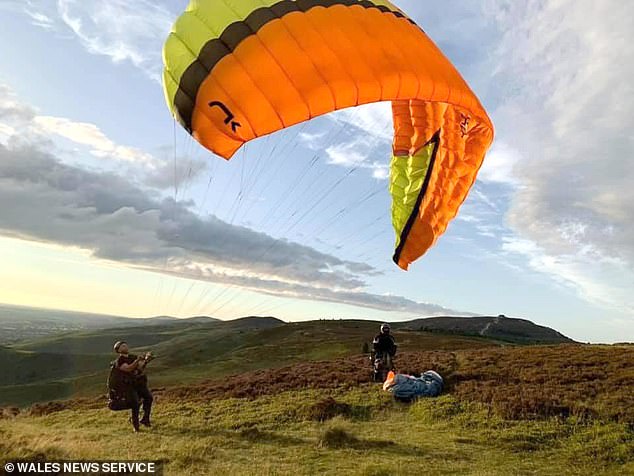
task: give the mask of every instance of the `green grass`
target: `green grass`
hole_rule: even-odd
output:
[[[397,360],[400,371],[411,372],[435,368],[447,379],[447,395],[411,405],[397,404],[376,385],[367,384],[368,360],[359,355],[362,347],[375,333],[376,324],[359,321],[322,321],[251,328],[253,322],[243,321],[224,329],[221,324],[164,329],[151,337],[158,359],[151,364],[150,381],[156,396],[155,428],[132,435],[126,412],[114,413],[92,400],[65,402],[57,408],[72,408],[37,418],[24,411],[14,418],[0,419],[0,463],[19,458],[74,459],[163,459],[169,474],[249,474],[266,475],[341,474],[364,475],[447,474],[488,475],[634,474],[634,372],[634,351],[631,347],[570,345],[526,347],[505,345],[490,339],[407,331],[396,332],[400,348]],[[5,357],[28,371],[30,361],[51,369],[51,378],[0,387],[0,405],[30,403],[74,396],[103,396],[108,355],[83,356],[81,375],[68,375],[50,363],[61,360],[33,351],[41,344],[31,343],[31,350],[3,349]],[[71,338],[73,350],[89,350],[94,334],[87,333]],[[42,340],[40,353],[58,349],[63,338]],[[103,370],[89,370],[103,359]],[[226,375],[269,369],[230,378]],[[104,346],[114,335],[102,336]],[[249,400],[229,397],[248,395]],[[139,339],[140,349],[148,343]],[[309,360],[329,360],[316,364]]]
[[[624,424],[599,422],[585,423],[572,418],[565,420],[553,418],[534,421],[510,421],[502,419],[480,404],[460,402],[450,395],[409,405],[397,404],[377,386],[365,385],[351,390],[314,390],[292,391],[253,400],[235,399],[213,400],[201,403],[157,400],[153,429],[131,434],[126,412],[113,413],[105,409],[81,409],[60,412],[39,418],[23,416],[0,422],[0,463],[14,459],[41,456],[50,459],[161,459],[166,461],[167,474],[229,474],[233,475],[332,474],[373,475],[442,474],[489,475],[632,474],[634,470],[634,433]],[[311,409],[329,396],[347,408],[346,414],[323,422],[316,421]]]

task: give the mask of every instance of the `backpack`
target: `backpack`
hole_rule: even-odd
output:
[[[127,392],[128,386],[132,383],[128,375],[116,367],[116,361],[111,362],[109,375],[107,380],[108,400],[108,408],[113,411],[117,411],[131,409],[131,405],[128,403],[127,396]]]

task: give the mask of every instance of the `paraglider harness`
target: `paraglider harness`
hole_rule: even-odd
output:
[[[117,366],[117,360],[110,363],[110,372],[107,380],[108,400],[108,408],[113,411],[127,410],[132,408],[127,396],[128,390],[134,383],[134,375],[129,374],[121,370]]]
[[[372,375],[374,382],[383,382],[386,378],[389,371],[395,370],[393,359],[393,355],[388,352],[375,352],[371,357],[373,367],[373,371]]]
[[[147,376],[144,374],[133,374],[120,370],[117,365],[118,358],[110,363],[110,372],[107,380],[108,400],[108,407],[110,410],[117,411],[131,409],[133,405],[129,402],[128,395],[129,389],[138,384],[147,385]],[[146,361],[152,361],[155,357],[150,353],[146,353]]]
[[[389,371],[395,370],[394,363],[394,357],[396,354],[397,347],[393,337],[389,334],[381,334],[376,336],[373,342],[373,350],[370,358],[373,368],[373,372],[372,377],[374,382],[384,382]]]

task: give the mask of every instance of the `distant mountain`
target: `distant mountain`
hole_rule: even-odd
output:
[[[160,332],[168,332],[191,326],[210,326],[223,321],[207,316],[196,316],[188,318],[177,318],[170,316],[157,316],[146,318],[131,318],[119,316],[16,306],[0,304],[0,345],[21,344],[45,338],[57,335],[67,335],[79,331],[94,331],[100,329],[109,329],[108,336],[141,334],[139,345],[151,345],[157,342],[152,336],[148,328],[159,328]],[[530,344],[539,343],[557,343],[574,342],[554,329],[538,325],[528,320],[503,316],[463,317],[444,316],[418,319],[405,322],[394,323],[394,329],[412,330],[485,337],[502,340],[509,342]],[[234,320],[225,329],[261,329],[283,325],[283,321],[273,317],[250,316]],[[76,336],[82,340],[82,349],[91,353],[87,347],[92,339],[84,339],[88,336]],[[96,340],[100,334],[93,334],[92,338]],[[127,329],[123,333],[116,329]],[[55,339],[51,339],[50,344],[54,344]]]
[[[208,316],[193,316],[195,317],[183,318],[176,318],[170,317],[167,319],[171,319],[171,322],[178,321],[183,321],[190,322],[195,323],[193,322],[200,323],[207,323],[215,321],[220,321],[219,319],[210,317]]]
[[[0,304],[0,346],[23,340],[43,337],[57,333],[90,329],[94,329],[124,325],[131,320],[122,317],[87,313],[6,305]]]
[[[144,318],[127,318],[126,322],[124,322],[122,327],[130,326],[131,327],[148,326],[161,325],[182,325],[183,323],[196,324],[208,324],[222,321],[219,319],[206,316],[198,316],[183,318],[178,318],[171,316],[154,316],[156,317]]]
[[[238,329],[242,328],[249,329],[265,329],[278,327],[286,324],[285,322],[277,318],[273,317],[251,316],[248,316],[229,321],[225,321],[234,329]]]
[[[522,344],[547,344],[570,343],[575,342],[552,328],[538,325],[526,319],[512,318],[501,315],[496,317],[489,316],[475,317],[440,317],[424,318],[395,324],[395,328],[439,333],[478,336]]]
[[[207,316],[198,316],[185,319],[181,319],[169,316],[159,316],[147,318],[136,318],[79,312],[27,307],[0,304],[0,345],[6,345],[26,340],[30,340],[68,332],[111,328],[148,326],[178,324],[184,322],[210,323],[218,320]]]

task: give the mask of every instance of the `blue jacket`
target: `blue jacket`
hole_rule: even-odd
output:
[[[392,392],[396,398],[410,399],[414,399],[422,397],[436,397],[442,392],[444,383],[442,377],[434,371],[427,371],[418,377],[402,374],[396,374],[392,380],[387,380],[384,385],[384,390]]]

